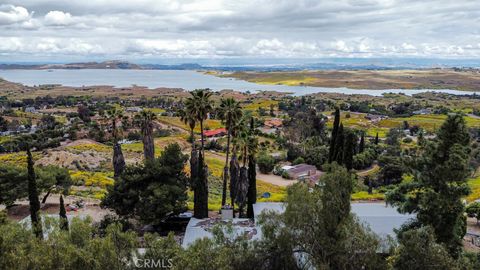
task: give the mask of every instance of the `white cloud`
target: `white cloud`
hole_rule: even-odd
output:
[[[26,8],[20,6],[8,5],[0,5],[0,25],[5,25],[23,22],[27,21],[30,19],[31,15]]]
[[[437,57],[480,57],[480,32],[477,27],[480,23],[480,1],[427,0],[423,1],[411,0],[398,1],[394,0],[340,0],[336,1],[318,0],[257,0],[188,0],[71,0],[67,1],[53,0],[1,0],[4,5],[0,6],[0,37],[6,44],[0,45],[0,60],[17,56],[34,57],[40,55],[61,54],[66,57],[83,56],[88,57],[89,53],[109,58],[124,57],[276,57],[281,58],[310,57],[365,57],[414,56]]]
[[[401,45],[403,49],[408,50],[416,50],[416,47],[414,45],[404,42],[405,43],[401,43],[403,44]]]
[[[72,15],[71,14],[67,12],[67,13],[60,11],[51,11],[46,14],[44,19],[46,24],[49,25],[63,26],[71,24],[73,21]]]

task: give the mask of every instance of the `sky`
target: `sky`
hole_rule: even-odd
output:
[[[480,0],[471,0],[287,0],[106,0],[0,0],[0,61],[48,61],[106,59],[194,59],[292,58],[299,59],[338,57],[369,58],[382,57],[457,58],[470,59],[480,57]]]

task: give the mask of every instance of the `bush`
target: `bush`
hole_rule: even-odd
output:
[[[328,161],[328,157],[329,151],[327,146],[319,146],[311,149],[307,150],[304,156],[305,162],[309,164],[314,165],[318,168],[316,169],[321,169],[321,166],[327,162]]]
[[[367,149],[363,152],[358,154],[353,157],[353,168],[358,170],[363,169],[370,167],[373,163],[376,157],[376,152],[372,149]]]
[[[296,165],[300,164],[305,163],[305,162],[304,158],[300,157],[296,158],[292,163],[292,165]]]
[[[138,141],[142,139],[142,137],[140,133],[138,132],[129,132],[127,136],[128,140],[133,141]]]
[[[414,140],[411,139],[413,138],[407,137],[403,139],[403,142],[406,143],[410,143]]]
[[[205,149],[208,150],[212,150],[219,151],[223,150],[223,149],[222,145],[219,144],[217,140],[211,140],[210,142],[209,140],[205,146]]]
[[[269,155],[265,154],[261,154],[257,159],[257,164],[261,173],[265,174],[269,174],[274,168],[275,164],[275,162],[274,158]]]
[[[293,144],[288,144],[287,147],[287,159],[288,161],[292,161],[296,159],[301,156],[302,156],[302,152],[300,148],[300,147],[297,146]]]

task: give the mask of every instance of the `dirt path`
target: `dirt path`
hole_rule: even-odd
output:
[[[297,180],[291,180],[285,179],[280,176],[275,175],[271,174],[263,174],[257,171],[257,179],[277,186],[286,187],[294,184],[298,182]]]
[[[368,175],[373,171],[378,170],[379,168],[378,164],[374,164],[373,166],[364,170],[361,170],[357,172],[358,177],[359,176],[363,176],[361,177]]]

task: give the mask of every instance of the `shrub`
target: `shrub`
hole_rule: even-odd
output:
[[[370,167],[373,163],[376,157],[376,152],[372,149],[367,149],[363,152],[358,154],[353,157],[353,168],[358,170],[363,169]]]
[[[403,142],[406,143],[410,143],[414,140],[411,139],[413,138],[407,137],[403,139]]]
[[[273,170],[275,165],[275,161],[273,157],[264,153],[257,158],[257,164],[261,173],[268,174]]]
[[[128,140],[133,141],[137,141],[141,140],[142,137],[140,133],[138,132],[129,132],[127,136]]]
[[[297,165],[300,164],[305,163],[305,162],[304,158],[300,157],[296,158],[292,163],[293,165]]]

